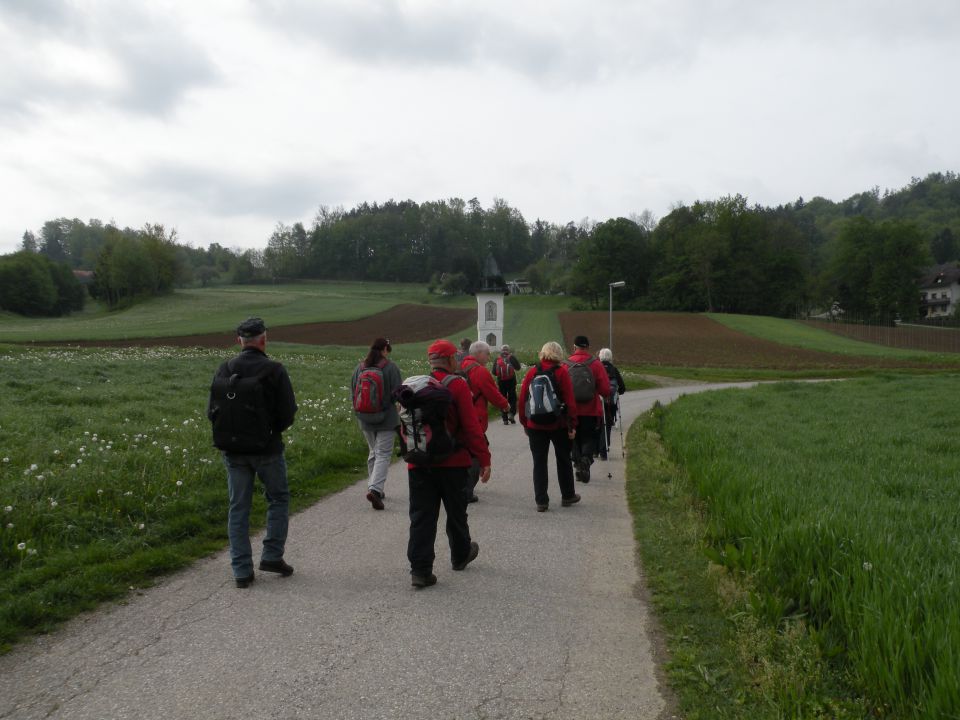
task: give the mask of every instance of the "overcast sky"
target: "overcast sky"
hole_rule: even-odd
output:
[[[955,0],[622,0],[337,0],[150,0],[0,0],[0,253],[16,250],[24,232],[57,217],[95,218],[137,228],[149,221],[177,229],[181,241],[197,246],[263,247],[277,222],[310,224],[319,205],[350,207],[364,201],[478,198],[485,208],[500,196],[530,221],[604,220],[649,209],[659,219],[677,204],[741,193],[752,203],[774,205],[819,195],[836,201],[872,187],[897,189],[932,171],[960,170],[960,3]]]

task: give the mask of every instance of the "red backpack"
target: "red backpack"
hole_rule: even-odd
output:
[[[495,365],[497,378],[503,381],[512,379],[515,377],[516,371],[514,367],[501,356],[497,360]]]
[[[386,400],[384,396],[384,384],[383,369],[387,363],[387,359],[383,359],[374,366],[362,366],[356,382],[353,397],[353,408],[359,419],[372,424],[380,423],[385,417]]]

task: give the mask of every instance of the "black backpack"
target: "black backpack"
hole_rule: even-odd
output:
[[[266,449],[274,436],[274,422],[271,410],[268,406],[265,380],[277,370],[279,363],[271,362],[256,375],[243,377],[234,371],[232,359],[226,363],[214,378],[211,385],[211,417],[214,446],[223,451],[250,454],[255,454]]]
[[[592,401],[596,394],[596,380],[591,369],[591,365],[594,360],[593,356],[589,356],[584,362],[577,362],[570,360],[565,361],[567,365],[574,393],[574,398],[577,403],[586,403]]]
[[[399,453],[407,462],[417,465],[431,465],[441,462],[450,456],[456,448],[455,438],[447,426],[448,412],[454,398],[448,386],[462,377],[456,374],[448,374],[440,381],[430,375],[409,377],[394,393],[394,399],[400,404],[400,425],[397,430],[400,437]]]

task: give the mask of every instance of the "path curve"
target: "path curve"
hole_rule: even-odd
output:
[[[533,497],[530,454],[521,427],[494,423],[488,432],[494,456],[493,479],[479,490],[481,502],[470,507],[470,526],[481,547],[479,558],[463,572],[452,572],[441,519],[436,566],[439,584],[423,591],[410,588],[405,552],[408,526],[405,469],[394,463],[387,482],[386,511],[376,513],[367,504],[363,481],[292,517],[286,558],[297,568],[290,579],[260,574],[249,590],[234,589],[225,550],[119,603],[81,616],[53,634],[28,641],[0,659],[0,718],[93,720],[257,717],[281,720],[431,718],[653,719],[671,717],[655,664],[649,609],[642,600],[642,581],[625,494],[623,458],[595,465],[593,483],[578,486],[583,502],[561,509],[552,466],[550,511],[537,514]],[[623,399],[625,426],[656,401],[667,403],[683,394],[753,383],[664,388],[627,393]]]

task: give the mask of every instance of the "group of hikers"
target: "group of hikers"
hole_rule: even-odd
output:
[[[533,464],[533,489],[537,512],[549,510],[548,475],[549,449],[553,445],[561,507],[569,507],[581,501],[574,482],[590,483],[594,458],[606,459],[619,409],[617,398],[627,389],[608,348],[592,356],[587,336],[574,337],[575,352],[567,358],[559,342],[546,342],[516,388],[523,366],[508,345],[502,345],[492,368],[488,369],[493,351],[487,342],[464,339],[459,347],[442,338],[427,347],[429,374],[404,378],[390,357],[392,347],[388,338],[376,337],[351,379],[351,404],[368,447],[366,499],[374,510],[383,510],[387,475],[397,441],[408,470],[410,527],[407,554],[412,585],[420,589],[434,585],[435,544],[440,507],[444,507],[453,570],[461,571],[479,555],[479,544],[471,539],[466,506],[477,501],[476,486],[491,479],[491,454],[487,435],[490,404],[499,409],[503,425],[520,424],[528,438]],[[297,406],[286,368],[266,356],[266,326],[260,318],[248,318],[237,327],[240,355],[220,365],[211,384],[207,415],[212,424],[214,445],[221,450],[228,476],[228,528],[232,569],[237,587],[248,588],[255,578],[249,531],[249,517],[255,477],[260,477],[267,502],[267,524],[259,570],[289,576],[294,570],[282,557],[287,534],[289,494],[281,433],[292,425]]]

